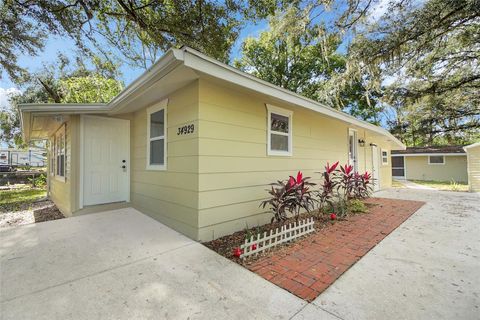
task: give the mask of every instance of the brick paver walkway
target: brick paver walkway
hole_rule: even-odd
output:
[[[346,221],[338,221],[315,234],[277,252],[272,256],[260,259],[247,268],[273,283],[308,301],[312,301],[350,267],[422,206],[424,202],[377,198],[373,198],[368,201],[378,205],[371,208],[369,213],[352,216]]]

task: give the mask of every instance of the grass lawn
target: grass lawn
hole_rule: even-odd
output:
[[[0,205],[10,205],[20,203],[28,203],[42,198],[46,196],[46,189],[24,189],[22,190],[6,190],[0,191]]]
[[[420,185],[421,185],[433,188],[440,190],[451,191],[456,191],[467,192],[468,190],[468,184],[466,183],[461,182],[445,181],[431,181],[415,180],[411,180],[411,181]]]

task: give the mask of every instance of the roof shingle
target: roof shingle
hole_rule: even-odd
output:
[[[443,154],[465,154],[463,147],[463,146],[458,145],[460,146],[441,146],[419,147],[408,147],[404,150],[392,150],[392,154],[436,154],[434,153]]]

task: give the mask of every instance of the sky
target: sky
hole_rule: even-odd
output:
[[[18,64],[29,71],[36,71],[40,69],[45,65],[55,61],[59,53],[63,53],[70,57],[74,55],[76,49],[73,41],[69,39],[54,37],[47,40],[44,50],[34,57],[24,54],[18,55]],[[265,20],[261,20],[255,23],[250,23],[243,27],[240,34],[231,51],[231,60],[239,57],[242,43],[245,38],[250,37],[258,37],[260,33],[268,28],[268,22]],[[21,92],[15,84],[11,81],[6,73],[1,68],[2,74],[0,80],[0,111],[9,107],[8,98],[9,94]],[[144,69],[134,67],[124,64],[120,70],[122,74],[122,79],[126,86],[143,73]]]
[[[65,54],[71,58],[74,54],[76,49],[73,40],[56,37],[51,37],[47,42],[44,50],[34,57],[26,54],[20,54],[18,57],[18,64],[24,68],[32,72],[39,70],[45,65],[54,62],[60,52]],[[238,38],[231,51],[231,60],[239,57],[242,43],[245,38],[250,37],[258,37],[260,33],[268,28],[268,22],[265,20],[261,20],[255,23],[250,23],[243,27]],[[0,111],[7,110],[10,108],[9,97],[13,94],[17,94],[21,93],[18,87],[11,81],[6,73],[0,68],[1,75],[0,82]],[[133,67],[125,64],[121,67],[122,79],[126,86],[143,73],[144,69]],[[5,148],[6,144],[0,141],[0,148]]]
[[[23,67],[32,72],[37,71],[45,65],[55,61],[59,52],[63,53],[70,57],[74,55],[75,51],[75,46],[72,40],[63,38],[51,37],[47,42],[44,50],[34,57],[27,55],[20,54],[18,58],[18,64]],[[250,22],[243,27],[238,38],[231,51],[231,61],[240,56],[242,42],[248,37],[258,37],[260,33],[268,28],[268,22],[265,20],[260,20],[255,23]],[[16,85],[10,80],[5,72],[2,72],[0,80],[0,109],[8,108],[8,94],[14,92],[18,92]],[[137,67],[133,67],[125,64],[121,67],[122,79],[126,86],[139,76],[144,70]],[[390,0],[377,0],[371,14],[370,19],[377,19],[386,11],[386,5]],[[327,24],[333,20],[336,13],[333,11],[320,15]],[[346,45],[342,45],[339,50],[345,49]]]
[[[30,71],[40,70],[43,66],[43,65],[54,62],[59,52],[66,54],[68,56],[72,56],[75,51],[75,46],[73,41],[69,39],[53,37],[48,40],[44,50],[39,55],[34,57],[27,55],[19,55],[18,60],[18,64]],[[268,29],[268,21],[262,20],[255,23],[249,23],[241,30],[240,34],[231,51],[231,59],[238,57],[240,53],[241,45],[244,39],[248,37],[257,37],[261,31]],[[125,84],[127,85],[140,75],[144,70],[140,68],[131,67],[126,64],[122,66],[121,70]],[[9,79],[7,74],[4,71],[0,80],[0,88],[4,89],[15,88],[15,84]],[[5,92],[0,91],[0,95]]]

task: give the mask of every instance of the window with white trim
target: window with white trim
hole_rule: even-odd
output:
[[[49,152],[49,162],[50,172],[51,176],[55,176],[55,164],[56,160],[55,153],[55,137],[53,136],[50,141]]]
[[[268,129],[267,135],[268,147],[267,151],[268,155],[288,156],[292,156],[292,117],[293,113],[292,111],[283,109],[269,105],[267,105],[268,115]]]
[[[382,149],[381,151],[382,165],[388,165],[388,151]]]
[[[168,99],[158,104],[147,109],[147,169],[154,170],[166,170],[167,148],[166,144],[167,118],[167,107]]]
[[[428,163],[432,165],[443,165],[445,163],[445,159],[443,155],[435,155],[433,156],[429,156],[429,161]]]
[[[60,128],[55,134],[54,152],[55,162],[54,160],[55,168],[55,176],[57,180],[65,181],[66,171],[66,127],[64,123]]]

